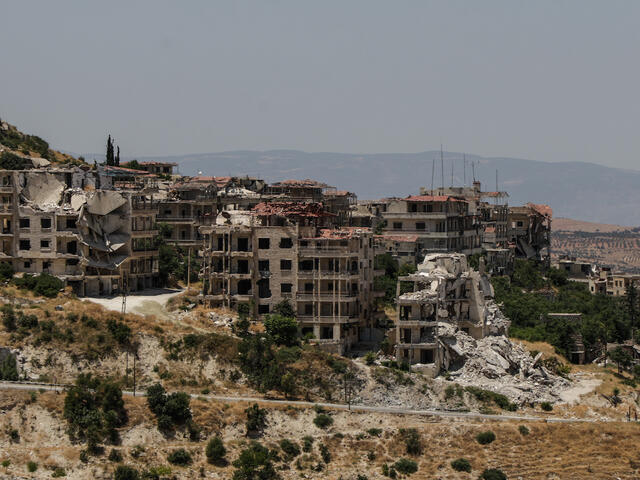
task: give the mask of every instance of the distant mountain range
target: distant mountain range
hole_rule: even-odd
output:
[[[433,160],[435,164],[434,184],[437,188],[442,182],[439,151],[404,154],[373,154],[313,153],[289,150],[237,151],[174,156],[137,158],[140,160],[157,160],[177,162],[181,174],[194,175],[201,171],[206,175],[255,175],[271,181],[293,178],[298,179],[312,178],[356,193],[359,199],[374,199],[390,196],[405,196],[419,192],[419,187],[431,187]],[[564,217],[594,222],[636,226],[640,225],[640,171],[624,170],[584,162],[567,162],[553,163],[523,159],[467,155],[466,181],[470,184],[472,177],[471,161],[475,164],[475,177],[481,181],[485,190],[496,190],[496,169],[498,173],[499,189],[509,191],[511,206],[528,202],[549,204],[554,209],[554,216]],[[464,179],[462,153],[444,152],[444,185],[451,185],[451,166],[454,165],[454,185],[463,185]]]

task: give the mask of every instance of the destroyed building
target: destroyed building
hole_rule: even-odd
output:
[[[393,241],[393,235],[416,235],[419,251],[423,254],[439,252],[458,252],[468,254],[479,253],[482,247],[480,226],[476,221],[475,213],[471,211],[469,202],[462,198],[450,195],[415,195],[400,199],[390,199],[386,209],[382,214],[385,224],[383,228],[383,235]]]
[[[488,335],[499,335],[506,334],[509,323],[502,315],[493,300],[493,289],[487,275],[482,271],[474,271],[467,266],[466,256],[462,254],[428,254],[418,268],[415,274],[399,278],[397,290],[396,356],[397,360],[412,365],[419,364],[420,368],[435,376],[443,368],[449,368],[450,361],[444,341],[444,336],[460,330],[474,339],[480,339]]]
[[[155,236],[155,211],[139,207],[141,197],[145,196],[143,186],[131,191],[113,189],[114,180],[121,182],[123,171],[101,169],[93,170],[88,167],[53,167],[43,164],[40,168],[0,171],[2,202],[2,257],[13,265],[15,271],[27,273],[48,273],[59,277],[79,295],[108,294],[119,292],[124,288],[135,290],[156,286],[158,272],[157,253],[152,240]]]
[[[517,258],[531,259],[543,262],[549,267],[551,260],[551,231],[552,209],[546,205],[529,203],[524,206],[513,207],[509,207],[508,221],[509,223],[509,241],[514,245]]]
[[[311,334],[315,343],[332,352],[343,353],[357,342],[370,340],[375,319],[374,266],[373,236],[369,229],[331,226],[336,215],[326,211],[321,203],[273,201],[258,204],[250,211],[220,211],[213,226],[201,226],[200,231],[204,238],[203,263],[203,276],[205,280],[204,300],[207,305],[237,308],[241,304],[253,305],[255,315],[262,316],[272,313],[279,303],[286,300],[296,312],[302,335]]]

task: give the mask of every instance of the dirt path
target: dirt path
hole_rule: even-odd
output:
[[[593,378],[583,378],[576,381],[572,387],[560,393],[560,397],[562,401],[572,405],[578,403],[581,396],[590,393],[602,383],[602,380]]]
[[[172,316],[165,308],[166,302],[171,298],[183,292],[185,290],[161,289],[149,289],[140,293],[128,295],[126,300],[127,312],[145,315],[155,315],[159,318],[166,320],[173,320]],[[121,312],[122,306],[122,296],[114,296],[112,297],[88,297],[87,300],[101,305],[109,310]]]

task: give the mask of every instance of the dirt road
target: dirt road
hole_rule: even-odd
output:
[[[171,298],[183,292],[185,290],[163,289],[149,289],[142,292],[128,295],[126,299],[126,309],[127,313],[135,313],[145,315],[155,315],[159,318],[167,320],[171,319],[170,315],[165,308],[166,302]],[[110,297],[87,297],[86,299],[103,306],[109,310],[121,312],[122,306],[122,296],[114,296]]]

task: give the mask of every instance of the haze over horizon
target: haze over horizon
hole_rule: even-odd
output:
[[[305,3],[288,0],[269,2],[111,2],[107,5],[65,1],[6,2],[0,22],[0,42],[7,47],[19,42],[20,48],[3,48],[2,61],[7,73],[1,78],[0,117],[26,131],[47,138],[54,147],[77,152],[102,152],[108,132],[114,136],[124,155],[137,157],[245,150],[293,149],[309,152],[422,152],[439,148],[491,157],[513,157],[553,162],[584,161],[613,167],[636,169],[640,140],[634,129],[640,110],[637,87],[640,82],[640,65],[635,59],[640,33],[636,27],[640,4],[632,1],[607,2],[579,1],[520,3],[494,0],[480,3],[407,1],[400,3],[368,1]]]

